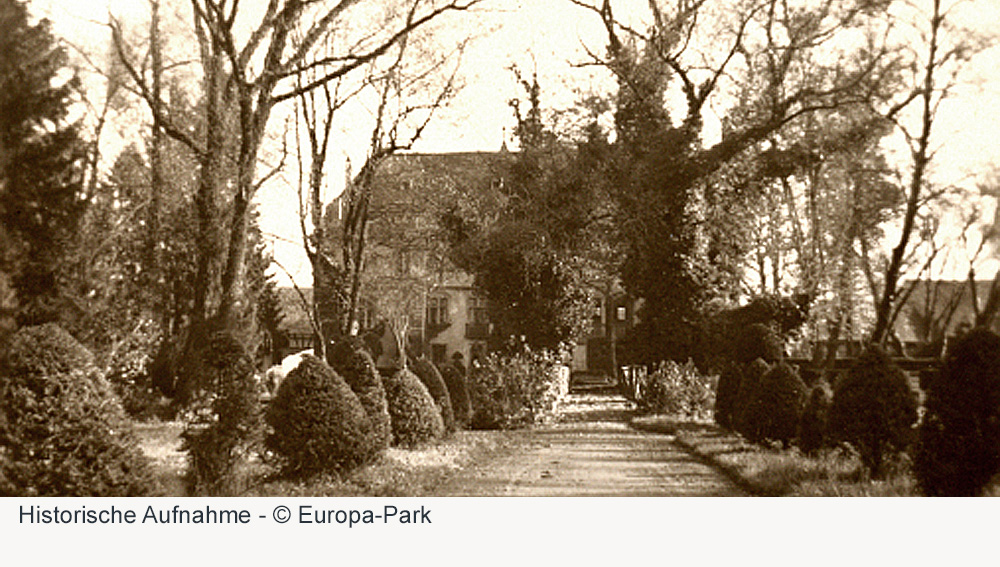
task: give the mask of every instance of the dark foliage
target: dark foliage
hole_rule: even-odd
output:
[[[926,413],[919,432],[919,446],[913,465],[922,492],[935,496],[974,496],[980,494],[993,476],[1000,472],[1000,337],[984,328],[970,331],[950,349],[941,373],[927,383]]]
[[[393,430],[393,444],[406,447],[412,447],[431,442],[441,437],[445,431],[443,421],[432,397],[418,377],[408,370],[404,369],[395,372],[384,380]]]
[[[441,414],[446,433],[450,433],[456,431],[456,421],[449,391],[440,373],[435,365],[425,358],[420,358],[413,361],[412,370],[428,390],[435,402]]]
[[[714,419],[720,426],[731,429],[733,425],[733,417],[738,400],[742,379],[741,366],[730,362],[725,367],[719,377],[716,388],[716,398],[714,412]]]
[[[742,364],[747,364],[757,359],[761,359],[769,363],[773,363],[779,360],[783,354],[783,342],[780,336],[771,326],[759,323],[750,325],[734,339],[732,356],[735,361]]]
[[[375,366],[374,362],[365,347],[364,343],[360,338],[347,336],[328,348],[327,357],[331,366],[345,381],[358,397],[371,423],[373,430],[373,443],[378,451],[390,447],[392,436],[391,420],[383,381]]]
[[[0,481],[0,496],[140,496],[148,493],[149,479],[148,463],[138,447],[125,414],[111,387],[94,366],[90,352],[59,326],[51,324],[23,328],[12,336],[7,354],[0,363]]]
[[[742,367],[742,378],[736,401],[733,408],[732,421],[733,429],[746,437],[752,437],[752,417],[764,375],[771,371],[771,365],[759,358],[747,365]]]
[[[306,354],[299,365],[286,376],[268,407],[266,417],[272,431],[266,440],[266,446],[284,460],[284,470],[291,475],[301,476],[327,471],[343,471],[363,463],[373,457],[372,426],[359,399],[343,379],[319,358]]]
[[[471,417],[472,411],[471,401],[469,396],[465,373],[455,363],[446,363],[440,367],[440,373],[448,391],[452,407],[457,428],[463,428],[468,426]]]
[[[32,23],[25,3],[12,0],[0,0],[0,102],[0,245],[0,272],[10,275],[17,301],[16,315],[19,325],[32,325],[57,320],[68,313],[65,298],[70,291],[64,280],[64,261],[73,247],[73,240],[86,204],[82,189],[85,148],[76,126],[68,122],[70,111],[79,82],[75,75],[68,74],[69,62],[66,51],[52,34],[47,19]]]
[[[886,472],[885,467],[891,458],[907,450],[913,439],[913,426],[917,419],[917,397],[910,385],[906,374],[882,351],[875,346],[865,351],[848,373],[835,384],[832,404],[830,410],[829,433],[834,441],[850,443],[859,453],[863,463],[874,477],[881,478]]]
[[[263,436],[262,411],[255,378],[253,361],[241,342],[229,333],[215,333],[197,355],[197,363],[193,368],[201,374],[197,381],[205,385],[207,395],[196,408],[195,414],[182,435],[184,448],[188,451],[187,483],[191,494],[225,496],[238,494],[247,488],[250,475],[247,469],[250,460],[260,449]]]
[[[829,384],[821,380],[814,384],[809,392],[799,425],[798,444],[799,448],[807,454],[815,454],[828,444],[828,427],[829,415],[833,394]]]
[[[784,363],[777,363],[762,376],[755,396],[745,415],[745,435],[751,440],[757,442],[778,442],[788,445],[796,435],[807,389],[795,369]]]

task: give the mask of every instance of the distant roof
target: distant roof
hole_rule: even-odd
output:
[[[506,152],[456,152],[436,154],[410,153],[395,154],[384,161],[375,174],[375,182],[381,189],[376,199],[397,203],[428,198],[428,193],[446,197],[454,192],[463,192],[486,188],[492,183],[506,175],[512,162],[511,154]],[[422,190],[418,192],[407,190],[418,185]]]

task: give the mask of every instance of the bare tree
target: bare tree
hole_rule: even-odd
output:
[[[871,336],[872,343],[884,344],[890,336],[894,306],[899,298],[898,284],[905,265],[920,208],[926,201],[928,169],[933,158],[932,133],[940,106],[957,85],[960,73],[967,62],[983,46],[970,31],[957,29],[948,18],[956,5],[946,6],[942,0],[932,0],[929,12],[924,14],[926,29],[919,32],[926,44],[914,49],[913,79],[912,88],[890,107],[886,114],[896,125],[909,146],[911,161],[905,207],[899,239],[890,256],[876,313],[876,320]],[[901,112],[914,102],[920,107],[916,128],[905,124]],[[915,49],[925,49],[921,56]]]
[[[277,172],[258,173],[258,157],[274,107],[329,82],[337,80],[384,56],[416,30],[448,13],[468,10],[481,0],[453,0],[444,2],[409,0],[401,10],[389,10],[387,19],[378,29],[368,28],[363,41],[344,51],[313,60],[310,55],[328,33],[379,7],[375,1],[343,0],[330,4],[304,0],[270,0],[259,14],[250,13],[239,0],[191,0],[193,23],[200,54],[205,125],[201,136],[175,124],[135,62],[130,60],[119,22],[111,21],[118,52],[164,133],[186,144],[198,157],[202,176],[197,198],[202,233],[199,260],[199,289],[191,316],[196,326],[210,318],[223,327],[233,326],[243,277],[251,202],[258,189]],[[219,306],[209,313],[208,294],[216,264],[221,266]],[[329,64],[328,70],[309,81],[295,81],[307,69]],[[255,22],[246,36],[237,32],[252,18]],[[229,208],[228,222],[219,218],[223,201]],[[303,29],[300,42],[292,43],[295,30]]]
[[[351,82],[338,81],[325,83],[300,95],[297,104],[308,143],[309,166],[300,160],[300,228],[313,271],[315,319],[319,322],[316,341],[322,353],[328,340],[357,332],[366,258],[368,226],[377,172],[382,163],[395,153],[409,149],[419,139],[438,111],[453,96],[464,42],[452,50],[437,52],[404,37],[390,52],[385,60],[370,62],[362,79]],[[348,164],[344,189],[339,198],[338,219],[328,218],[321,197],[331,132],[338,111],[350,102],[353,109],[368,106],[371,122],[364,164],[355,175]],[[308,72],[323,68],[315,64]]]

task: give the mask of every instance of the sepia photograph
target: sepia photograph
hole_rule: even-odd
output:
[[[914,509],[964,515],[953,498],[887,506],[882,498],[1000,496],[1000,31],[999,0],[0,0],[0,505],[3,525],[40,537],[80,524],[105,536],[208,525],[199,534],[253,524],[255,539],[318,530],[476,533],[481,522],[517,516],[518,533],[538,533],[542,515],[576,527],[587,518],[625,538],[656,540],[607,516],[658,514],[675,506],[693,517],[780,510],[783,517],[808,510],[778,497],[874,497],[854,510],[912,516]],[[744,510],[730,496],[769,504]],[[691,528],[674,515],[675,535]]]

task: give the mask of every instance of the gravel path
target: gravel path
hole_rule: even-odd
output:
[[[512,451],[490,462],[479,463],[456,474],[438,487],[434,496],[739,496],[746,495],[718,472],[696,460],[675,443],[672,437],[636,431],[627,426],[628,402],[617,396],[587,394],[571,395],[561,410],[558,423],[511,434],[519,439]]]

